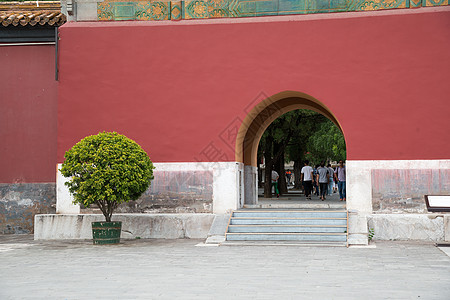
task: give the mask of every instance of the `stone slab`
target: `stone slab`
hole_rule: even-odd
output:
[[[219,244],[225,241],[225,235],[230,217],[230,214],[219,214],[221,215],[216,215],[210,229],[208,233],[208,236],[205,242],[205,244]]]
[[[208,236],[225,236],[225,234],[228,224],[230,218],[230,214],[219,214],[221,215],[216,215],[210,229],[208,233]]]
[[[97,2],[93,1],[78,1],[80,0],[76,1],[76,5],[77,21],[97,21]]]
[[[442,214],[376,214],[368,216],[368,227],[374,229],[374,240],[412,240],[431,241],[435,242],[444,241],[444,218]]]
[[[189,238],[201,239],[206,238],[212,223],[215,215],[211,214],[116,214],[112,216],[114,221],[122,221],[122,231],[121,238],[127,239],[144,238],[176,239]],[[61,215],[49,214],[35,215],[34,240],[82,239],[91,239],[92,235],[91,222],[98,221],[104,221],[104,216],[99,214]]]
[[[448,256],[450,257],[450,247],[438,247],[440,250]]]
[[[444,239],[446,242],[450,242],[450,214],[446,215],[444,215]]]
[[[366,234],[349,234],[348,237],[348,244],[351,245],[368,245],[368,238]]]
[[[210,236],[206,239],[205,244],[220,244],[224,242],[225,242],[226,238],[224,235],[213,235],[215,236]]]

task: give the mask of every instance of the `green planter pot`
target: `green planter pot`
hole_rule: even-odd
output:
[[[116,244],[120,243],[120,238],[122,222],[92,222],[93,240],[93,244],[97,245]]]

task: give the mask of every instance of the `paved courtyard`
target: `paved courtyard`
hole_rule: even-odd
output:
[[[31,236],[0,236],[0,299],[244,299],[450,299],[450,257],[432,244],[409,242],[376,242],[376,248],[346,248],[279,246],[197,246],[204,241],[196,240],[125,240],[118,246],[93,246],[90,241],[33,241]]]

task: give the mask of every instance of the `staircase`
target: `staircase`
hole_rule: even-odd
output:
[[[226,243],[231,244],[244,242],[250,244],[288,244],[332,246],[347,246],[347,226],[348,214],[346,210],[340,209],[315,210],[295,209],[244,209],[235,211],[231,214],[226,233]]]

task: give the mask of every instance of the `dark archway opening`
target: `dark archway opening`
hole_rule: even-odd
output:
[[[306,159],[314,169],[314,175],[321,164],[325,167],[335,168],[338,161],[346,159],[346,149],[344,136],[338,127],[330,120],[322,114],[308,110],[302,109],[287,112],[272,122],[263,134],[258,146],[257,159],[259,196],[261,196],[261,188],[264,187],[263,198],[272,198],[272,192],[281,196],[286,195],[290,192],[298,192],[303,190],[300,173]],[[333,176],[332,169],[328,169],[327,176],[331,193],[333,184]],[[271,183],[273,170],[275,175],[279,175],[276,185],[277,194]],[[314,185],[316,194],[318,185]]]

